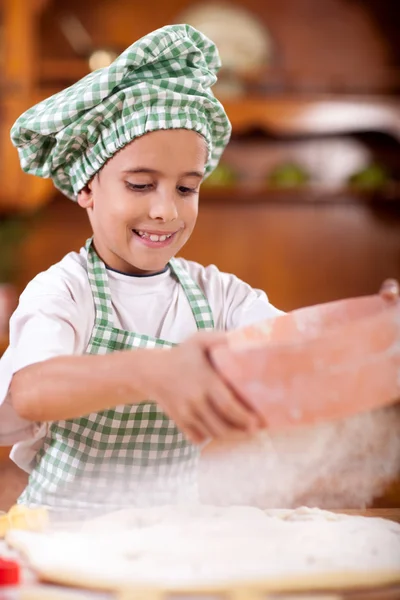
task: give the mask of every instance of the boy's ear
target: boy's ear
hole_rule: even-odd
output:
[[[78,193],[77,200],[78,204],[83,208],[88,209],[88,208],[92,208],[93,204],[93,196],[91,187],[91,183],[90,182]]]

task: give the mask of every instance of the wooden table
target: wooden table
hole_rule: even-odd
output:
[[[359,509],[343,510],[332,510],[332,512],[349,514],[350,515],[357,515],[371,517],[379,517],[384,518],[400,523],[400,508],[371,508],[373,509],[357,510]]]
[[[30,570],[26,567],[23,571],[24,581],[18,600],[164,600],[164,596],[157,594],[157,596],[144,594],[139,592],[133,597],[79,590],[52,585],[38,583]],[[220,600],[400,600],[400,585],[372,590],[362,590],[325,592],[289,593],[262,595],[239,589],[240,593],[232,593],[219,596]],[[353,510],[336,510],[332,512],[371,517],[381,517],[400,523],[400,509],[375,509]],[[15,553],[7,548],[5,543],[0,540],[0,556],[15,556]],[[182,596],[178,600],[199,600],[199,596]],[[210,596],[210,600],[217,600],[217,596],[213,597]],[[166,595],[165,600],[169,600],[171,596]],[[206,596],[202,595],[201,600],[206,600]]]
[[[9,343],[8,336],[4,335],[5,334],[0,334],[0,358],[7,348]]]

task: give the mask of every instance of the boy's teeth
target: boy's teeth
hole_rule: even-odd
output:
[[[137,233],[140,237],[147,238],[154,242],[162,242],[171,237],[172,234],[159,236],[154,234],[150,234],[150,235],[146,232],[140,231],[142,230],[137,230]]]

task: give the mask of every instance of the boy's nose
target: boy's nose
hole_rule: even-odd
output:
[[[149,209],[149,215],[151,219],[155,219],[162,220],[166,222],[175,220],[178,216],[175,200],[172,194],[164,193],[160,193],[155,196],[151,201]]]

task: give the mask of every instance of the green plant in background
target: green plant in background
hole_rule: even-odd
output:
[[[237,173],[235,172],[233,168],[225,163],[220,163],[205,181],[202,185],[202,187],[226,187],[234,185],[237,183],[238,179]]]
[[[15,278],[15,272],[18,266],[18,253],[19,247],[25,235],[27,228],[26,217],[14,216],[4,216],[0,217],[0,283],[11,283]]]
[[[385,187],[390,180],[390,175],[385,167],[377,163],[372,163],[350,177],[349,182],[350,186],[361,191],[376,191]]]
[[[277,166],[267,175],[267,183],[272,186],[278,188],[288,188],[302,186],[310,182],[310,176],[303,167],[297,164],[288,162]]]

